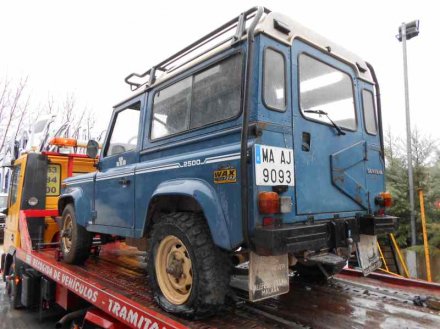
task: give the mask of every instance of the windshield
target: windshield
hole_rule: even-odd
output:
[[[0,197],[0,209],[2,208],[6,208],[7,206],[7,197],[8,199],[7,195],[3,195],[1,196]]]

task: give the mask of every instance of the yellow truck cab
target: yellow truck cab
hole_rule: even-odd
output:
[[[90,158],[83,154],[76,153],[77,147],[82,146],[73,139],[56,137],[52,139],[49,144],[54,145],[58,152],[32,152],[24,153],[11,162],[10,170],[12,170],[7,208],[7,216],[5,224],[4,243],[4,249],[5,255],[2,255],[2,269],[4,269],[6,258],[8,254],[12,257],[15,249],[21,245],[20,238],[19,218],[21,210],[28,211],[53,210],[53,216],[58,215],[57,205],[62,186],[62,182],[65,178],[84,173],[95,171],[95,159]],[[27,222],[32,241],[43,244],[59,241],[59,228],[53,217],[36,217]]]

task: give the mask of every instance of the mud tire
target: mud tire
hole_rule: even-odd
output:
[[[75,212],[74,208],[72,204],[68,204],[64,209],[62,214],[63,230],[65,229],[65,224],[67,220],[71,220],[71,225],[70,240],[71,244],[69,248],[67,245],[66,240],[61,234],[60,240],[61,250],[63,257],[64,262],[71,264],[81,264],[86,261],[90,254],[90,250],[92,245],[92,241],[93,235],[89,232],[82,226],[77,223],[76,218]]]
[[[204,318],[218,312],[225,303],[226,297],[229,291],[229,283],[232,266],[226,253],[213,244],[210,231],[202,214],[182,212],[163,214],[153,226],[150,238],[150,247],[148,253],[148,273],[155,301],[167,312],[190,318]],[[157,274],[161,270],[156,268],[156,257],[161,241],[165,241],[171,236],[177,237],[184,244],[192,264],[192,284],[189,296],[184,303],[176,305],[166,298],[159,285]]]

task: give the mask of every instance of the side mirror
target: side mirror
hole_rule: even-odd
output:
[[[99,143],[94,140],[89,140],[86,147],[86,153],[88,157],[92,158],[96,158],[97,155],[99,150]]]
[[[1,212],[2,214],[7,215],[8,215],[8,208],[4,208]]]

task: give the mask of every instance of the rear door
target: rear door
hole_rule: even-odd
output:
[[[363,130],[364,138],[367,144],[366,177],[366,185],[370,195],[370,206],[373,210],[375,208],[374,197],[385,190],[385,176],[384,178],[385,165],[381,147],[380,134],[377,116],[376,99],[374,86],[368,82],[360,81],[359,83],[360,105],[362,109],[363,119]]]
[[[296,200],[297,215],[317,216],[317,218],[323,218],[348,215],[353,212],[368,209],[368,194],[366,189],[365,168],[366,147],[360,123],[360,113],[357,105],[356,88],[356,81],[353,69],[348,65],[323,52],[295,39],[292,52],[293,82],[293,112]],[[332,124],[331,120],[339,127],[341,131]]]

